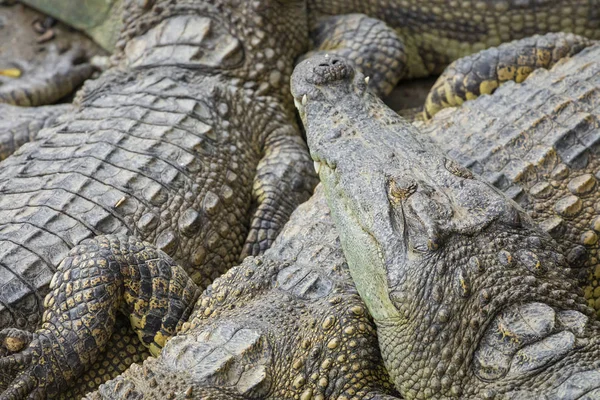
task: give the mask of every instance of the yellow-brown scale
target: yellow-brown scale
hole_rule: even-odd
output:
[[[149,357],[150,353],[147,347],[142,344],[139,339],[134,333],[125,318],[119,317],[117,320],[117,325],[106,346],[106,350],[89,368],[84,374],[80,376],[74,381],[69,389],[62,393],[58,398],[66,400],[82,398],[87,393],[94,391],[103,383],[115,378],[126,370],[134,363],[139,363]]]
[[[508,43],[459,59],[448,66],[431,89],[426,99],[424,107],[425,118],[430,118],[443,108],[459,106],[465,101],[474,99],[483,94],[490,94],[502,84],[508,81],[523,82],[532,71],[541,68],[549,68],[564,58],[572,56],[594,42],[584,37],[562,33],[551,33],[546,35],[534,36]]]
[[[136,238],[106,235],[87,241],[72,249],[68,256],[59,266],[50,285],[51,292],[46,296],[42,326],[33,334],[15,329],[1,331],[2,342],[19,339],[18,346],[4,346],[9,352],[0,361],[14,375],[6,393],[17,391],[22,387],[35,392],[42,388],[47,395],[56,396],[69,385],[77,384],[71,395],[79,395],[121,372],[131,363],[143,360],[149,352],[142,348],[147,346],[152,354],[158,354],[168,338],[174,335],[189,316],[200,291],[185,271],[163,252]],[[131,328],[125,323],[116,324],[118,310],[129,317]],[[136,333],[137,337],[130,337],[130,333]],[[87,374],[77,379],[87,369]]]
[[[402,78],[420,77],[441,73],[448,64],[457,59],[503,43],[546,32],[570,32],[593,39],[600,38],[599,24],[597,7],[586,0],[564,0],[540,1],[528,0],[517,2],[506,0],[432,0],[428,1],[416,0],[367,1],[359,0],[308,0],[309,20],[314,22],[320,16],[360,13],[383,21],[396,30],[404,45],[407,58]]]

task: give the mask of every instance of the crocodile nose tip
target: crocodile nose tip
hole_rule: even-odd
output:
[[[324,55],[324,56],[315,57],[313,60],[312,76],[308,79],[313,83],[321,85],[353,78],[353,70],[350,64],[345,59],[335,56]]]
[[[315,55],[303,61],[297,65],[291,79],[291,87],[293,95],[299,98],[304,94],[314,89],[314,86],[326,86],[330,85],[339,86],[340,83],[344,83],[352,84],[354,79],[355,71],[351,64],[347,60],[342,57],[328,55]]]

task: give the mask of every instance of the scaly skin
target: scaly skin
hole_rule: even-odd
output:
[[[22,145],[36,139],[40,130],[53,125],[59,116],[70,112],[75,107],[70,104],[64,104],[44,106],[34,108],[13,106],[6,104],[0,104],[0,160],[7,158]]]
[[[5,77],[0,70],[0,104],[10,104],[20,106],[40,106],[54,103],[70,94],[86,80],[94,72],[94,67],[85,61],[85,55],[81,48],[74,48],[61,54],[55,46],[51,46],[48,54],[40,64],[33,64],[18,61],[16,68],[10,68],[11,72],[17,72],[18,76]]]
[[[565,249],[569,262],[582,268],[581,275],[585,282],[585,296],[600,316],[600,292],[598,280],[600,273],[598,233],[600,229],[597,203],[600,193],[597,177],[600,161],[595,150],[600,124],[600,108],[597,101],[600,85],[600,46],[595,46],[560,64],[549,71],[536,72],[521,85],[510,84],[501,88],[492,96],[486,96],[474,101],[465,103],[461,108],[440,113],[429,123],[420,127],[443,150],[463,164],[484,177],[520,204],[537,223],[560,243]]]
[[[307,0],[308,10],[302,17],[311,24],[311,42],[315,53],[325,52],[347,57],[364,73],[373,80],[372,89],[382,96],[387,95],[401,78],[421,77],[442,72],[443,68],[456,59],[505,42],[547,32],[571,32],[593,39],[600,39],[600,0],[466,0],[460,1],[436,0],[350,1]],[[27,4],[40,9],[88,33],[109,50],[122,48],[126,42],[121,39],[115,44],[115,32],[119,32],[122,0],[88,1],[84,7],[68,5],[78,0],[56,2],[45,0],[23,0]],[[139,1],[140,8],[152,9],[154,0]],[[453,95],[465,101],[464,93],[458,92]]]
[[[342,59],[321,57],[307,60],[297,66],[292,79],[292,90],[305,126],[310,150],[317,167],[352,277],[374,320],[385,365],[401,394],[406,399],[424,398],[499,399],[600,398],[600,324],[594,318],[574,277],[578,268],[571,269],[558,244],[532,221],[522,209],[489,184],[446,156],[367,89],[363,76]]]
[[[374,1],[351,0],[347,1],[317,0],[308,0],[309,20],[314,22],[321,16],[326,16],[355,13],[361,13],[381,20],[397,30],[405,44],[408,59],[403,76],[407,78],[421,77],[442,72],[447,65],[458,58],[507,42],[545,32],[571,32],[591,39],[600,38],[600,13],[598,0],[466,0],[462,1],[432,0],[425,1],[417,0]]]
[[[392,400],[394,391],[381,361],[374,326],[352,283],[322,191],[318,189],[311,200],[299,207],[272,248],[262,256],[248,258],[215,281],[196,302],[198,289],[170,258],[150,245],[133,238],[102,236],[77,246],[59,267],[46,302],[45,322],[39,330],[23,339],[12,331],[3,338],[6,349],[13,353],[0,361],[0,367],[14,370],[25,363],[26,367],[16,380],[19,384],[2,395],[4,399],[23,398],[23,386],[38,396],[57,394],[107,341],[105,324],[113,324],[117,309],[125,311],[142,341],[154,344],[180,330],[180,334],[168,342],[158,358],[145,360],[143,367],[135,365],[120,377],[103,385],[87,398],[159,399],[170,398],[252,398],[271,399],[294,398],[369,399]],[[119,293],[119,296],[106,296],[107,292]]]
[[[440,110],[447,107],[459,106],[466,100],[471,100],[483,94],[491,94],[499,86],[508,81],[523,82],[532,71],[542,68],[550,68],[563,58],[571,57],[595,42],[577,35],[561,33],[551,33],[544,35],[537,35],[508,43],[459,59],[448,66],[430,90],[425,102],[424,109],[425,119],[429,119]]]
[[[236,267],[227,275],[216,282],[215,288],[198,303],[207,302],[195,315],[200,317],[202,327],[208,324],[227,325],[232,318],[237,320],[252,313],[252,321],[244,319],[246,326],[254,328],[259,320],[285,321],[287,317],[281,315],[280,300],[272,300],[282,292],[276,277],[263,271],[248,276],[243,267]],[[324,233],[332,223],[326,214],[316,219],[317,214],[324,213],[322,202],[322,193],[319,189],[314,198],[295,213],[272,250],[264,256],[270,259],[288,260],[297,264],[330,267],[337,265],[340,261],[333,263],[330,251],[340,252],[332,249],[339,245],[333,233]],[[156,361],[148,361],[142,370],[135,366],[120,378],[103,387],[94,397],[102,394],[108,398],[130,395],[134,399],[134,392],[147,396],[160,395],[161,387],[165,398],[167,393],[165,378],[169,381],[170,388],[180,393],[186,393],[192,385],[191,394],[200,398],[240,398],[239,393],[234,389],[208,389],[201,386],[207,381],[195,381],[193,377],[178,380],[177,375],[169,375],[172,371],[164,366],[166,362],[163,357]],[[585,82],[595,75],[595,69],[589,66],[589,56],[585,52],[572,60],[579,68],[568,67],[565,74],[551,79],[543,79],[538,85],[550,87],[554,91],[582,90],[577,88],[589,87],[592,91],[582,91],[579,98],[570,100],[573,106],[556,108],[555,113],[559,115],[574,107],[586,106],[593,98],[593,85]],[[89,390],[89,384],[104,375],[108,366],[115,365],[112,372],[125,366],[121,359],[133,358],[128,353],[121,354],[108,355],[104,361],[98,361],[74,383],[71,390],[60,396],[66,398],[75,398]],[[288,348],[286,342],[289,334],[280,334],[281,323],[261,324],[262,332],[270,338],[274,348]],[[528,107],[536,108],[536,103],[525,101],[517,106],[521,113],[507,112],[501,107],[497,108],[498,116],[507,121],[520,118],[522,114],[528,113]],[[125,334],[111,337],[107,349],[122,347],[126,339],[132,349],[135,342]],[[330,337],[326,334],[311,342],[313,347],[325,347]],[[220,360],[206,359],[195,368],[208,370]],[[488,125],[476,123],[472,125],[463,124],[462,129],[465,134],[471,129],[475,132]],[[501,89],[492,99],[507,91],[506,95],[499,98],[498,105],[506,104],[511,98],[507,89]],[[330,304],[319,305],[319,315],[333,314]],[[337,360],[336,369],[353,368],[346,361]],[[552,81],[568,81],[569,85],[553,86]],[[188,334],[184,342],[194,340],[195,330]],[[363,349],[373,346],[375,341],[374,336],[367,343]],[[368,370],[376,370],[377,361],[372,360]],[[289,386],[290,379],[286,380],[277,387]],[[329,251],[316,250],[326,243]],[[297,256],[298,251],[308,257],[309,261]],[[351,286],[344,285],[345,291],[355,291]],[[206,308],[210,308],[210,317],[205,317]],[[375,387],[385,388],[384,383],[376,383]],[[290,366],[283,365],[280,370],[287,371]],[[313,226],[316,220],[320,221],[317,230]],[[352,299],[348,307],[356,305]],[[239,292],[239,297],[229,296]],[[543,101],[544,97],[539,96],[539,102]],[[342,273],[346,273],[342,262]],[[160,376],[159,381],[155,377],[156,373]],[[557,66],[553,72],[561,70]],[[263,257],[260,262],[268,262]],[[214,378],[221,376],[216,372]],[[484,107],[492,109],[489,104]],[[308,283],[314,280],[303,280]],[[234,305],[231,310],[225,310]]]
[[[320,33],[327,30],[338,31],[352,30],[351,26],[345,28],[332,16],[356,13],[380,20],[396,30],[400,39],[405,59],[386,58],[370,59],[368,47],[350,53],[344,49],[350,47],[352,43],[361,43],[360,30],[354,30],[349,36],[350,46],[343,41],[337,42],[341,49],[338,53],[330,45],[328,53],[348,57],[366,76],[374,76],[373,69],[385,71],[387,84],[374,86],[393,87],[399,79],[421,77],[441,73],[446,66],[459,58],[505,42],[548,32],[570,32],[592,39],[600,39],[600,0],[463,0],[459,1],[439,0],[394,0],[390,1],[374,0],[369,1],[359,0],[336,1],[332,0],[308,0],[309,18],[311,25],[311,35],[315,46],[325,42],[320,39]],[[360,69],[362,64],[371,64],[371,69]]]
[[[247,254],[258,254],[268,248],[294,208],[309,197],[315,182],[313,169],[294,116],[293,104],[287,83],[295,59],[305,48],[307,37],[303,3],[298,1],[247,3],[234,0],[216,3],[179,1],[174,3],[164,0],[144,9],[135,0],[126,4],[126,19],[118,58],[121,64],[86,84],[76,101],[77,109],[56,126],[40,131],[38,141],[25,145],[0,165],[0,329],[10,326],[32,330],[38,326],[44,298],[55,267],[73,246],[97,234],[133,234],[153,243],[173,257],[202,289]]]

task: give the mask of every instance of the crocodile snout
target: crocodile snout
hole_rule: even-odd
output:
[[[296,66],[295,70],[292,77],[292,91],[295,97],[300,98],[304,95],[318,88],[332,84],[334,85],[345,82],[352,83],[355,73],[354,69],[346,59],[333,55],[317,55],[305,60]]]
[[[312,75],[308,76],[307,79],[310,83],[321,85],[352,78],[353,74],[353,70],[346,60],[339,57],[331,57],[326,55],[324,56],[312,59],[313,66]]]

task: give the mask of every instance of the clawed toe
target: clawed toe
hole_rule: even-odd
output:
[[[13,328],[8,328],[0,331],[0,343],[4,349],[9,353],[7,354],[15,353],[20,351],[30,343],[33,338],[33,333]]]

